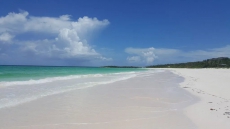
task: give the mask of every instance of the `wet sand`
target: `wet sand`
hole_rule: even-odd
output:
[[[44,97],[36,100],[12,107],[4,108],[0,109],[0,128],[3,129],[81,129],[156,129],[197,129],[196,125],[184,114],[184,109],[198,101],[198,98],[197,98],[182,88],[179,87],[179,83],[183,82],[183,78],[168,71],[163,72],[143,74],[133,78],[109,84],[100,85],[83,89],[80,89],[54,95]]]

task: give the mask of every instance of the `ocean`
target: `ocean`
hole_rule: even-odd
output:
[[[138,68],[104,68],[82,67],[61,67],[27,66],[0,66],[0,128],[9,129],[64,129],[74,129],[78,128],[83,129],[119,129],[117,128],[134,129],[140,128],[149,129],[156,128],[191,129],[197,128],[184,114],[184,108],[198,100],[186,92],[183,88],[179,87],[179,83],[183,82],[184,78],[166,70]]]
[[[131,78],[143,73],[143,72],[149,70],[142,68],[111,68],[89,67],[62,67],[40,66],[0,66],[0,108],[10,107],[27,102],[51,95],[58,94],[74,90],[79,90],[92,87],[110,83]]]

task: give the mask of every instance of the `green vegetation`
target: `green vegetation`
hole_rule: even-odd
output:
[[[220,57],[218,58],[214,58],[201,61],[195,62],[180,63],[174,64],[169,64],[157,65],[147,66],[147,68],[230,68],[230,58],[224,57]]]

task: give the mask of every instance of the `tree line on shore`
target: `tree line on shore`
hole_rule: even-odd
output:
[[[146,68],[230,68],[230,58],[226,57],[221,57],[217,58],[214,58],[201,61],[192,62],[182,63],[168,64],[152,65],[144,67]],[[140,68],[142,67],[132,66],[102,66],[105,68]]]
[[[147,66],[147,68],[230,68],[230,58],[226,57],[221,57],[217,58],[214,58],[201,61],[193,62],[181,63],[171,64],[155,65]]]

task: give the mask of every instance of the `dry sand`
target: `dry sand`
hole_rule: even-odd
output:
[[[36,100],[12,107],[4,108],[0,109],[0,129],[230,129],[230,69],[164,69],[166,72],[152,73],[146,73],[134,78],[113,83],[82,89],[45,97]]]
[[[194,95],[198,96],[201,100],[197,103],[188,107],[184,110],[184,113],[196,124],[199,129],[230,129],[230,69],[167,69],[174,73],[184,77],[185,81],[181,83],[180,82],[180,86],[188,91]]]
[[[197,128],[190,119],[186,117],[183,112],[184,108],[196,102],[196,98],[192,96],[189,92],[179,87],[179,83],[183,82],[183,78],[168,71],[155,73],[146,73],[134,78],[109,84],[101,85],[80,90],[76,90],[60,94],[45,97],[13,107],[0,109],[0,128],[3,129],[195,129]]]

